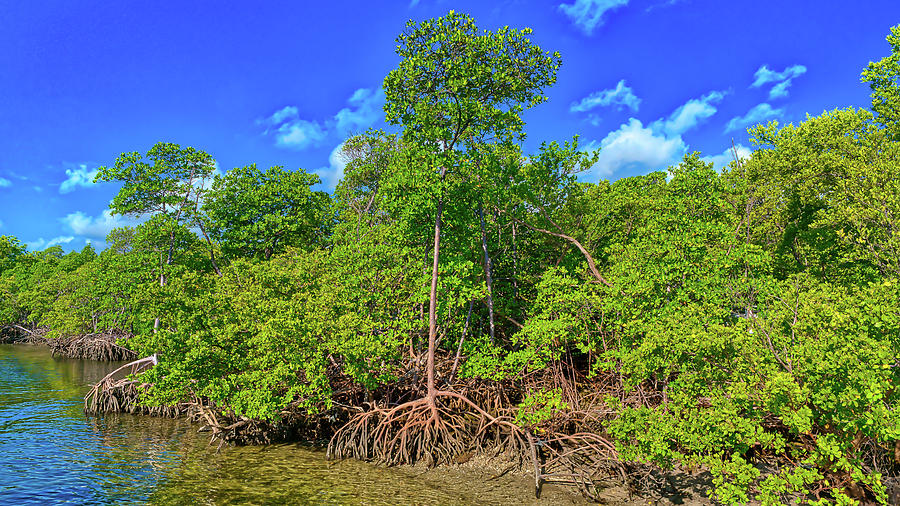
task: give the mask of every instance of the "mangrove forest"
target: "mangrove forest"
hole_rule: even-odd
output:
[[[563,483],[592,500],[613,483],[639,495],[674,476],[706,476],[710,500],[730,504],[897,503],[900,489],[900,25],[888,34],[889,55],[859,68],[873,98],[869,109],[837,108],[793,125],[772,122],[751,127],[753,151],[718,171],[696,152],[654,173],[594,183],[579,178],[599,157],[576,138],[524,152],[525,113],[550,97],[563,56],[532,42],[529,29],[480,30],[469,16],[452,11],[443,17],[409,23],[396,40],[399,65],[384,78],[384,119],[392,128],[355,133],[343,142],[344,175],[333,192],[316,191],[320,176],[302,169],[249,165],[219,173],[213,153],[163,141],[142,152],[111,153],[96,180],[121,186],[109,209],[141,224],[112,230],[103,249],[29,251],[15,236],[0,236],[0,338],[7,342],[44,342],[61,356],[128,362],[97,383],[84,401],[87,413],[123,412],[189,418],[211,433],[213,445],[309,441],[325,446],[331,459],[357,459],[395,465],[449,466],[475,455],[508,456],[533,478],[536,494],[545,483]]]

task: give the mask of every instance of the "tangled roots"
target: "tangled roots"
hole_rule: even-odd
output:
[[[105,361],[117,361],[132,360],[136,358],[136,354],[131,350],[117,344],[117,339],[122,336],[103,333],[105,334],[89,334],[48,340],[53,355],[69,358]]]
[[[139,404],[138,399],[140,392],[147,386],[130,377],[144,371],[155,365],[157,360],[155,355],[140,359],[130,362],[114,370],[91,388],[84,398],[84,411],[88,414],[115,413],[147,414],[159,416],[176,416],[181,413],[181,406],[158,406],[150,407]]]
[[[433,397],[427,397],[386,408],[375,407],[370,410],[356,415],[335,433],[328,445],[327,456],[331,458],[354,458],[364,460],[377,460],[390,465],[424,463],[429,466],[452,462],[468,451],[483,450],[487,444],[520,450],[527,447],[523,430],[505,419],[492,416],[463,396],[450,392],[437,392]]]

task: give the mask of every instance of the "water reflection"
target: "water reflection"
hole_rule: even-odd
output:
[[[522,504],[529,492],[495,480],[489,483],[455,483],[419,476],[420,471],[398,468],[386,468],[355,461],[328,462],[321,450],[300,445],[274,445],[262,447],[226,447],[217,453],[217,445],[209,446],[208,433],[197,433],[198,426],[185,421],[127,415],[111,415],[87,418],[82,412],[82,397],[89,387],[118,365],[90,361],[53,359],[45,348],[0,344],[0,504],[16,504],[69,502],[76,504],[238,504],[440,504],[505,503]]]

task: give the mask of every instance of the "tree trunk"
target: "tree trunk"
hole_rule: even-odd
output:
[[[469,325],[473,306],[473,302],[470,300],[467,315],[463,332],[459,341],[456,353],[449,378],[449,383],[453,382],[457,369],[462,349]]]
[[[513,277],[512,281],[513,287],[513,298],[516,299],[518,298],[518,285],[517,281],[518,269],[517,240],[517,225],[514,221],[512,224],[512,245],[513,267]]]
[[[486,234],[486,229],[482,202],[479,202],[478,211],[480,220],[481,234],[481,239],[484,256],[484,270],[487,288],[487,303],[489,315],[489,331],[491,342],[495,343],[495,329],[494,310],[492,294],[492,265],[488,250]]]
[[[578,241],[575,238],[562,233],[553,232],[548,230],[539,228],[532,225],[523,220],[519,220],[512,216],[509,216],[515,221],[524,225],[528,228],[534,231],[543,233],[564,239],[570,242],[576,246],[582,254],[586,260],[590,271],[596,279],[598,281],[609,287],[613,287],[614,286],[600,274],[597,268],[593,258],[584,246]]]
[[[439,259],[443,204],[444,206],[444,194],[443,185],[446,169],[442,169],[440,177],[441,185],[440,196],[438,202],[436,211],[433,256],[432,277],[430,290],[429,311],[429,330],[427,360],[426,366],[427,382],[427,398],[433,403],[437,391],[435,387],[434,368],[434,364],[436,348],[437,327],[436,318],[437,290],[439,270]]]
[[[160,266],[160,287],[166,286],[166,279],[165,277],[164,266],[172,265],[174,244],[175,237],[174,239],[175,232],[173,228],[169,235],[170,241],[168,249],[167,256],[166,260],[164,264]],[[156,333],[158,330],[160,322],[160,318],[157,316],[154,320],[153,332]]]
[[[212,243],[207,233],[206,232],[201,220],[198,220],[198,225],[207,243],[208,248],[210,256],[211,263],[214,270],[220,278],[222,274],[218,266],[214,255],[214,251]]]

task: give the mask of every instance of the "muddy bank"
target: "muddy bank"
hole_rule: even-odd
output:
[[[586,498],[570,485],[561,485],[550,482],[541,484],[539,499],[534,495],[534,476],[527,467],[517,466],[512,460],[488,455],[475,455],[465,463],[440,466],[430,469],[423,465],[399,466],[401,472],[417,478],[430,487],[440,487],[442,483],[467,483],[471,488],[469,495],[476,504],[490,504],[490,499],[505,494],[510,498],[508,504],[539,505],[554,504],[604,504],[630,506],[653,504],[660,505],[689,504],[704,505],[714,503],[706,496],[711,484],[709,473],[691,473],[679,470],[671,473],[662,473],[653,469],[653,476],[645,483],[646,489],[638,492],[631,490],[619,481],[613,480],[598,484],[597,501]]]

